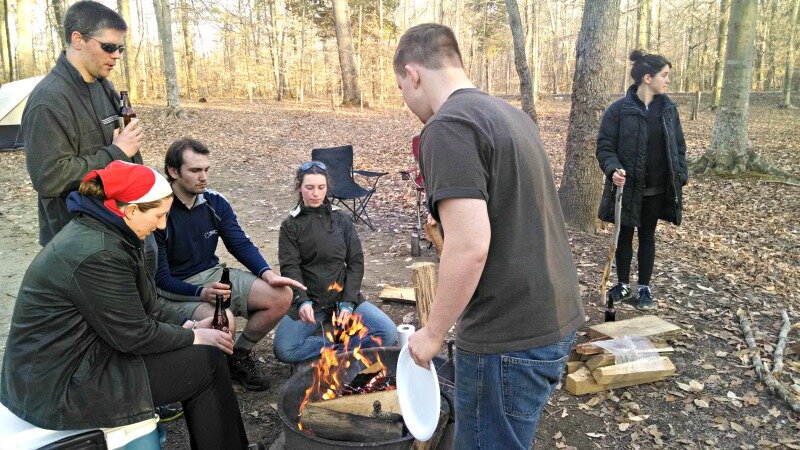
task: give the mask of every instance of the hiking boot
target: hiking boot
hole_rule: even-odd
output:
[[[629,302],[633,298],[633,294],[628,284],[619,283],[607,292],[608,297],[613,299],[614,303],[625,302]]]
[[[638,295],[637,308],[640,310],[649,310],[654,308],[655,306],[649,286],[641,286],[638,290]]]
[[[159,415],[160,419],[159,421],[163,423],[169,422],[181,417],[183,415],[183,411],[182,404],[179,402],[164,405],[160,405],[155,408],[155,412]]]
[[[247,389],[258,391],[266,390],[270,387],[270,383],[266,377],[259,372],[253,359],[250,352],[241,352],[234,349],[234,353],[228,357],[228,363],[231,379],[238,382]]]

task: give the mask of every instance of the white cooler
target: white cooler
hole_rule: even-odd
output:
[[[157,428],[158,417],[122,427],[82,430],[48,430],[39,428],[17,417],[3,405],[0,405],[0,450],[12,449],[19,450],[34,450],[38,449],[55,450],[63,448],[59,442],[63,440],[74,444],[80,442],[85,444],[73,448],[121,450],[160,450]]]

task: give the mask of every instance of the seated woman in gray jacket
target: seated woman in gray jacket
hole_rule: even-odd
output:
[[[301,165],[296,172],[295,187],[298,193],[298,205],[281,224],[279,240],[279,259],[281,274],[305,285],[308,291],[294,290],[293,305],[278,325],[274,342],[274,351],[277,358],[285,362],[302,362],[318,358],[323,347],[336,347],[336,351],[348,351],[361,343],[363,348],[394,345],[397,340],[396,326],[384,312],[364,299],[360,292],[364,269],[364,261],[361,244],[352,220],[325,200],[330,179],[324,162],[310,161]],[[335,313],[339,322],[347,323],[352,313],[358,315],[368,331],[365,337],[353,336],[346,349],[341,343],[331,342],[322,329],[323,322],[332,320]]]
[[[67,207],[75,216],[38,254],[25,273],[14,309],[0,381],[0,402],[20,418],[42,429],[65,430],[118,427],[154,418],[154,405],[182,401],[192,449],[245,449],[248,444],[224,355],[232,353],[233,341],[229,333],[210,329],[211,319],[179,325],[161,322],[154,317],[158,304],[154,280],[143,259],[143,239],[157,228],[163,229],[173,198],[168,181],[147,166],[114,161],[104,169],[94,170],[84,177],[78,192],[72,192],[67,199]]]

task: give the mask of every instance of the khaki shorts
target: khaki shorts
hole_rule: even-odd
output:
[[[158,318],[164,321],[179,324],[186,318],[191,318],[195,310],[201,303],[197,296],[180,296],[158,289],[159,296],[163,301],[161,307],[155,313]],[[248,271],[230,268],[230,278],[232,286],[232,295],[230,309],[234,316],[248,318],[247,300],[253,284],[258,277]],[[196,285],[207,286],[214,282],[220,282],[223,266],[218,265],[183,280],[187,283]]]

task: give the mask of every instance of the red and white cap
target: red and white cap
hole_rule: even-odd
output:
[[[117,201],[129,204],[144,203],[159,200],[172,194],[172,190],[168,181],[159,173],[147,166],[114,160],[103,169],[92,170],[81,181],[87,181],[100,176],[106,198],[104,205],[116,215],[124,218],[124,214],[117,206]]]

